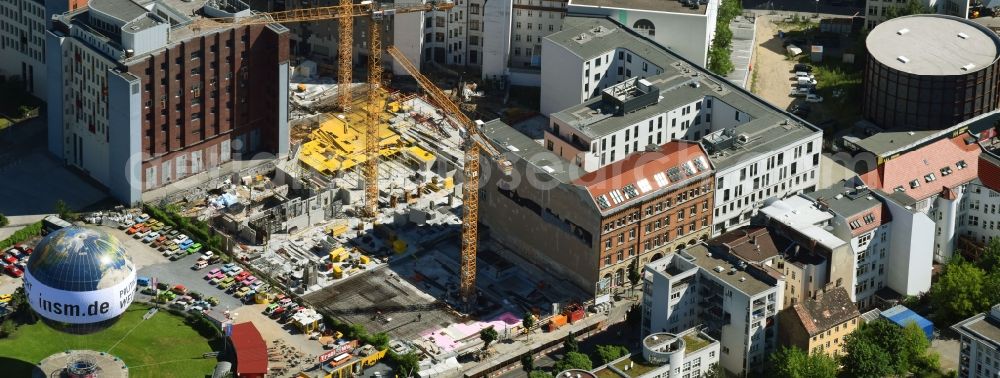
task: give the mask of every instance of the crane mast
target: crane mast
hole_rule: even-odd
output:
[[[418,83],[435,103],[442,108],[444,114],[466,130],[463,145],[465,159],[463,169],[465,181],[463,185],[463,205],[461,245],[460,296],[465,303],[470,303],[475,299],[478,243],[478,218],[479,202],[480,158],[482,151],[498,164],[504,174],[509,175],[513,167],[506,158],[481,132],[477,123],[468,118],[454,102],[426,77],[393,45],[386,50]]]

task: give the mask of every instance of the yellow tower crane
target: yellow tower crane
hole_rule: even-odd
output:
[[[435,2],[403,4],[399,3],[380,4],[372,1],[364,1],[355,5],[352,0],[340,0],[340,5],[297,9],[286,11],[255,13],[249,16],[233,18],[207,18],[199,19],[196,28],[217,26],[222,27],[331,20],[340,21],[338,48],[338,103],[343,112],[349,110],[351,99],[350,84],[352,80],[351,62],[353,43],[353,17],[369,17],[369,60],[366,134],[366,160],[362,167],[366,183],[365,189],[364,216],[375,217],[378,207],[378,169],[380,116],[382,111],[381,84],[382,76],[381,55],[381,35],[380,30],[381,20],[386,16],[397,14],[450,9],[455,5],[451,2]]]
[[[478,122],[474,122],[442,91],[428,79],[393,45],[386,50],[418,83],[425,91],[432,101],[442,108],[443,113],[465,130],[465,137],[463,142],[464,156],[463,213],[460,280],[460,296],[464,302],[469,303],[474,299],[476,287],[476,259],[478,247],[478,219],[480,160],[480,152],[485,152],[488,157],[497,163],[503,173],[508,176],[512,170],[512,165],[501,152],[481,132]]]

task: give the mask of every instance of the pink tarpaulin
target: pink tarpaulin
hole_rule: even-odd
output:
[[[431,342],[444,351],[451,351],[461,345],[460,341],[477,335],[481,330],[493,326],[502,336],[505,329],[510,330],[520,326],[522,319],[510,312],[506,312],[489,321],[481,321],[465,324],[463,323],[453,324],[447,327],[430,330],[421,333],[421,339]]]

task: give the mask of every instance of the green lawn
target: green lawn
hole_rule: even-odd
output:
[[[109,353],[120,357],[128,365],[130,377],[203,377],[211,374],[216,363],[215,358],[202,359],[202,354],[213,350],[210,342],[185,323],[184,319],[164,311],[159,312],[149,320],[143,321],[142,317],[149,308],[144,305],[135,304],[131,307],[114,326],[106,330],[88,335],[72,335],[53,330],[41,322],[20,326],[10,338],[0,340],[0,371],[0,375],[15,377],[31,376],[30,368],[51,354],[70,349],[87,349]]]

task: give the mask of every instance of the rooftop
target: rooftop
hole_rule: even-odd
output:
[[[824,293],[819,294],[816,298],[810,298],[794,306],[795,314],[810,336],[820,333],[852,319],[857,318],[860,314],[845,288],[837,287]]]
[[[553,114],[552,118],[563,122],[591,139],[602,137],[645,119],[674,110],[707,97],[714,98],[749,115],[749,121],[727,130],[712,130],[715,134],[704,139],[721,141],[705,147],[716,169],[723,169],[754,155],[765,154],[796,141],[821,133],[819,129],[717,76],[677,55],[642,35],[607,18],[573,16],[565,18],[564,30],[544,37],[549,41],[568,50],[583,59],[590,59],[617,49],[626,50],[653,63],[646,81],[661,91],[657,103],[626,113],[616,112],[601,95]],[[740,139],[740,143],[723,143],[735,139]],[[708,148],[725,145],[725,148]]]
[[[868,186],[880,189],[885,192],[896,192],[905,193],[917,201],[927,198],[971,181],[977,177],[978,160],[981,150],[979,144],[967,142],[967,135],[960,134],[950,139],[941,139],[888,160],[875,169],[861,176]]]
[[[506,155],[513,164],[522,159],[537,172],[544,172],[563,184],[567,184],[578,178],[583,173],[577,170],[569,170],[565,169],[570,163],[552,152],[544,148],[540,143],[501,121],[498,119],[484,123],[482,130],[485,137],[489,138],[500,149],[507,152]]]
[[[952,328],[959,332],[973,336],[983,341],[990,341],[1000,349],[1000,303],[993,306],[989,312],[977,315],[956,324]]]
[[[827,211],[821,210],[810,200],[804,197],[795,196],[776,201],[760,210],[767,217],[792,229],[825,247],[831,250],[845,244],[843,240],[831,233],[832,229],[827,226],[833,215]]]
[[[978,166],[979,177],[984,186],[991,188],[992,190],[1000,192],[1000,155],[999,151],[984,148],[983,152],[980,155]]]
[[[598,208],[603,211],[612,210],[638,200],[643,197],[650,196],[670,190],[692,181],[710,176],[712,168],[699,144],[680,141],[672,141],[661,146],[655,151],[632,153],[625,159],[601,168],[578,178],[574,183],[585,187],[590,194]]]
[[[846,219],[853,235],[856,236],[869,231],[891,221],[891,215],[880,199],[873,195],[872,191],[864,185],[857,186],[846,180],[827,188],[801,195],[816,202],[821,208],[825,208],[841,217]]]
[[[694,258],[693,263],[702,269],[705,274],[711,275],[731,286],[750,296],[754,296],[762,293],[774,287],[773,285],[762,281],[747,272],[746,269],[756,269],[756,267],[749,267],[745,266],[741,269],[726,260],[713,256],[704,244],[699,244],[685,249],[682,253]]]
[[[707,4],[699,4],[697,8],[688,6],[677,0],[570,0],[569,5],[619,9],[627,9],[656,12],[669,13],[684,13],[689,14],[704,15],[707,10]]]
[[[710,250],[723,249],[733,254],[746,261],[754,263],[759,263],[778,255],[779,251],[770,233],[765,227],[753,226],[749,226],[727,232],[712,239],[707,242]]]
[[[940,130],[892,130],[882,131],[863,139],[849,141],[862,150],[867,151],[879,157],[888,157],[898,153],[907,151],[930,143],[938,139],[946,138],[960,132],[968,132],[974,134],[978,134],[993,128],[1000,120],[1000,111],[992,111]]]
[[[881,23],[872,30],[866,40],[867,49],[877,61],[894,69],[913,74],[941,76],[948,75],[962,75],[974,72],[993,65],[1000,56],[1000,36],[981,25],[958,17],[932,14],[926,14],[895,18]]]

